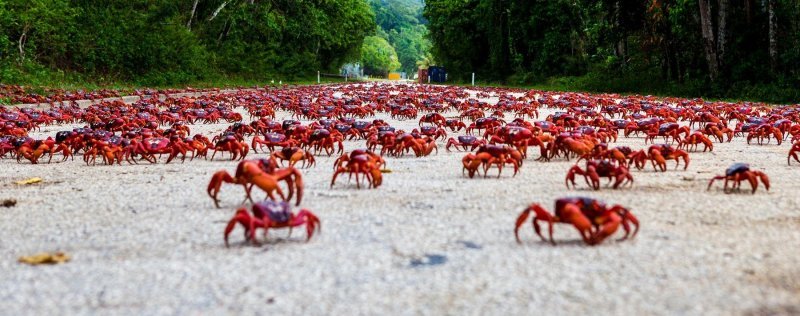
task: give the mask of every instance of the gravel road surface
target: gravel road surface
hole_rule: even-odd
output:
[[[317,167],[303,170],[307,192],[301,207],[314,211],[322,221],[322,232],[306,244],[304,231],[271,231],[268,241],[260,247],[244,244],[241,227],[233,231],[230,249],[223,245],[223,228],[244,196],[240,186],[223,185],[220,209],[216,209],[204,190],[213,172],[224,168],[232,173],[237,163],[227,160],[201,160],[155,164],[86,166],[79,155],[74,161],[35,165],[0,159],[0,199],[15,198],[17,206],[0,209],[0,315],[69,314],[188,314],[419,315],[556,315],[573,314],[666,315],[800,314],[800,188],[799,165],[786,166],[787,145],[746,145],[743,139],[716,145],[713,153],[693,153],[688,171],[675,170],[671,161],[668,172],[634,171],[635,183],[632,189],[589,191],[581,180],[578,190],[567,190],[564,185],[565,172],[574,163],[559,159],[545,164],[529,158],[515,178],[507,171],[500,177],[468,179],[461,174],[461,153],[442,150],[430,157],[389,158],[383,185],[375,190],[358,189],[343,176],[331,189],[329,185],[334,157],[317,156]],[[521,245],[514,241],[514,219],[529,203],[541,203],[551,210],[555,198],[577,195],[588,196],[629,207],[643,224],[635,240],[618,242],[613,239],[593,248],[583,245],[575,228],[556,224],[557,247],[540,241],[526,224]],[[720,183],[707,192],[707,180],[739,160],[768,173],[772,180],[772,190],[723,194]],[[30,266],[17,263],[18,256],[58,250],[71,254],[73,261],[57,266]],[[214,135],[228,124],[193,125],[191,131]],[[617,144],[644,149],[644,138],[621,138]],[[386,115],[377,116],[409,131],[418,122],[389,120]],[[32,136],[41,137],[72,126],[48,126]],[[43,183],[22,186],[12,182],[42,176]],[[346,150],[363,147],[363,141],[347,142]],[[289,118],[282,111],[277,119]]]

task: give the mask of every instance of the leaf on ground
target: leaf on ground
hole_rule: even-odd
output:
[[[67,262],[71,259],[70,256],[62,252],[58,252],[54,253],[39,253],[34,255],[28,256],[23,256],[18,259],[18,262],[32,265],[49,264],[59,264]]]
[[[392,173],[392,170],[388,169],[381,169],[380,172],[383,173]]]
[[[43,179],[39,177],[34,177],[28,179],[19,181],[15,181],[16,184],[21,185],[26,185],[31,184],[38,183],[43,181]]]
[[[0,206],[5,207],[12,207],[16,205],[17,201],[14,199],[6,199],[1,202],[0,201]]]

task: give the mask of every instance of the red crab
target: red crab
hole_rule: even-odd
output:
[[[253,186],[256,186],[265,191],[270,199],[275,200],[274,192],[277,192],[280,197],[284,200],[291,200],[295,190],[297,190],[297,196],[296,205],[299,205],[302,199],[304,185],[301,173],[296,169],[292,167],[282,168],[278,169],[274,162],[267,159],[259,159],[255,160],[243,160],[237,166],[234,178],[226,170],[220,170],[214,174],[207,188],[208,195],[214,200],[215,206],[219,208],[219,202],[218,195],[220,191],[222,183],[240,184],[244,187],[246,195],[245,201],[249,200],[252,201],[251,192]],[[283,193],[278,183],[280,181],[286,181],[289,190],[288,197],[284,197]]]
[[[631,148],[627,146],[619,146],[609,149],[607,143],[599,143],[593,148],[591,152],[580,157],[579,160],[584,159],[609,159],[617,162],[622,166],[628,166],[628,160],[631,156],[633,152]]]
[[[205,136],[201,134],[195,134],[191,139],[187,139],[186,142],[192,149],[194,153],[191,159],[193,160],[196,157],[202,157],[207,158],[207,154],[208,148],[212,146],[212,144],[209,139]]]
[[[707,190],[709,190],[715,180],[725,180],[723,189],[725,193],[729,193],[728,186],[729,181],[733,182],[731,189],[738,189],[742,181],[746,180],[749,181],[752,189],[752,193],[754,194],[758,186],[758,180],[760,179],[768,192],[770,185],[768,176],[761,171],[751,170],[749,164],[745,163],[735,163],[725,170],[725,175],[716,176],[710,180]]]
[[[473,151],[478,147],[487,144],[485,140],[469,135],[461,135],[457,137],[458,141],[452,137],[450,137],[445,148],[449,153],[451,146],[455,146],[457,150],[460,146],[465,151],[467,151],[467,147],[470,147],[469,151]]]
[[[686,170],[690,162],[689,154],[682,150],[673,148],[668,144],[662,144],[660,145],[653,145],[649,147],[646,153],[642,150],[632,153],[629,163],[635,166],[640,170],[644,167],[647,160],[650,160],[654,169],[664,172],[667,170],[666,161],[668,159],[676,161],[676,169],[680,163],[680,159],[683,159],[684,165],[684,170]]]
[[[561,133],[556,137],[554,141],[548,144],[547,152],[548,156],[546,161],[562,154],[569,160],[570,154],[579,157],[589,154],[599,142],[596,138],[579,133]]]
[[[308,138],[309,146],[314,148],[315,153],[319,153],[323,148],[329,157],[331,155],[336,151],[337,153],[341,153],[345,150],[342,141],[342,137],[337,130],[335,135],[325,129],[316,129],[312,131]],[[338,144],[338,152],[333,145]]]
[[[762,124],[750,132],[746,137],[748,145],[752,139],[756,139],[759,145],[763,144],[765,139],[768,144],[772,136],[776,139],[778,145],[781,145],[784,136],[780,129],[776,128],[769,124]]]
[[[447,121],[441,114],[437,113],[430,113],[421,117],[419,121],[419,126],[422,126],[424,122],[425,123],[429,123],[439,127],[446,125],[446,121]]]
[[[292,228],[300,226],[306,226],[307,242],[311,239],[315,231],[321,231],[321,223],[317,216],[307,209],[302,209],[295,213],[291,212],[289,203],[283,201],[279,202],[267,200],[252,205],[252,215],[247,212],[246,208],[239,208],[236,213],[229,221],[225,228],[224,237],[226,247],[229,247],[228,238],[238,222],[244,229],[245,241],[249,241],[257,245],[258,243],[255,237],[255,232],[257,228],[264,228],[264,238],[266,239],[268,229],[275,228],[289,228],[290,236]]]
[[[575,174],[584,176],[586,183],[596,190],[599,190],[600,186],[600,177],[607,177],[610,181],[615,180],[612,188],[616,189],[621,185],[628,183],[632,186],[634,180],[627,167],[620,165],[616,165],[610,160],[587,160],[586,169],[581,169],[577,164],[570,168],[565,179],[565,183],[568,189],[571,181],[573,188],[576,187],[575,178]]]
[[[157,160],[155,156],[157,154],[169,154],[167,162],[168,163],[178,155],[178,153],[182,153],[185,159],[186,150],[182,148],[174,142],[167,138],[161,137],[155,137],[151,138],[148,138],[138,143],[138,152],[141,156],[154,164]]]
[[[722,122],[712,123],[707,123],[704,128],[701,132],[706,135],[716,138],[720,143],[724,141],[726,135],[727,137],[727,142],[731,141],[733,137],[735,132],[727,127]]]
[[[457,132],[461,130],[462,129],[466,129],[467,126],[461,120],[455,119],[447,119],[445,123],[446,127],[450,128],[452,132]]]
[[[478,173],[479,167],[483,166],[485,178],[487,176],[488,166],[494,163],[495,159],[491,154],[485,152],[476,154],[469,153],[465,155],[462,159],[462,176],[465,170],[470,178],[473,178],[476,173]],[[498,166],[499,170],[498,177],[500,176],[502,170],[500,166]]]
[[[503,120],[498,118],[492,117],[483,117],[477,119],[471,124],[466,128],[466,133],[471,136],[473,130],[483,130],[498,127],[507,123]]]
[[[283,134],[278,133],[274,132],[268,132],[264,134],[264,139],[263,139],[257,135],[254,136],[251,143],[251,147],[256,154],[258,149],[263,147],[267,147],[270,151],[274,151],[276,147],[284,147],[297,146],[301,143],[294,139],[289,139]]]
[[[693,133],[681,141],[679,141],[678,149],[685,148],[688,150],[696,150],[699,144],[703,144],[704,146],[703,152],[707,151],[705,150],[713,151],[713,144],[709,138],[700,132],[698,131]]]
[[[441,137],[443,139],[447,137],[447,134],[445,129],[440,127],[432,126],[421,126],[419,132],[420,134],[426,136],[431,137],[435,140],[437,140]]]
[[[382,157],[369,151],[363,149],[359,149],[349,153],[345,153],[335,161],[334,166],[335,171],[332,177],[331,184],[332,188],[338,175],[342,173],[349,173],[350,176],[355,175],[357,188],[360,188],[360,183],[359,174],[363,174],[369,183],[371,188],[376,188],[382,184],[382,175],[380,169],[385,163]]]
[[[302,160],[303,162],[302,167],[305,168],[306,166],[311,167],[315,165],[315,159],[313,155],[309,152],[298,147],[284,147],[282,150],[273,152],[270,157],[277,160],[281,161],[288,160],[290,166],[294,167],[297,162]]]
[[[27,159],[33,164],[37,164],[40,157],[47,153],[49,156],[48,163],[50,163],[54,153],[59,152],[64,156],[62,161],[66,161],[69,157],[73,156],[69,148],[64,144],[56,144],[52,138],[48,138],[47,140],[41,140],[22,144],[17,151],[17,161],[19,162],[21,157]]]
[[[683,132],[684,137],[688,136],[690,132],[690,128],[687,126],[680,127],[678,123],[661,123],[657,129],[653,128],[653,131],[647,133],[647,137],[645,139],[645,144],[649,142],[654,143],[656,137],[664,137],[665,142],[669,140],[680,142],[682,138],[680,136]]]
[[[235,136],[231,135],[227,135],[220,140],[216,142],[212,155],[211,160],[213,160],[215,156],[218,151],[227,151],[231,153],[231,160],[237,160],[237,158],[241,160],[245,158],[249,151],[249,146],[245,143],[238,140]]]
[[[504,164],[511,164],[514,169],[514,176],[517,174],[522,163],[522,156],[521,152],[511,147],[503,145],[481,145],[478,149],[475,154],[468,154],[462,158],[462,174],[465,169],[471,179],[473,178],[479,167],[483,166],[484,177],[488,177],[488,170],[492,165],[496,165],[498,169],[498,178],[500,177]]]
[[[527,158],[527,150],[529,146],[538,146],[540,149],[540,159],[546,159],[547,155],[547,148],[544,142],[539,137],[535,136],[531,130],[525,127],[519,126],[512,126],[510,125],[497,128],[494,130],[489,139],[490,144],[502,143],[510,145],[519,150],[522,154],[523,158]]]
[[[539,204],[531,204],[518,216],[515,226],[515,235],[518,243],[522,243],[519,237],[519,230],[533,211],[535,215],[532,222],[535,232],[544,242],[548,241],[542,234],[538,221],[547,222],[549,230],[549,240],[554,246],[553,231],[553,223],[560,223],[572,224],[580,233],[584,242],[589,245],[597,245],[617,231],[621,223],[626,234],[619,240],[627,239],[630,235],[631,239],[637,234],[639,227],[638,219],[626,208],[619,205],[607,206],[602,202],[595,199],[583,197],[569,197],[556,200],[555,205],[555,214],[551,214]],[[631,235],[631,225],[635,226]]]
[[[395,146],[391,149],[395,156],[400,157],[410,150],[412,150],[416,157],[421,157],[428,156],[435,150],[438,155],[438,147],[436,144],[434,139],[426,136],[417,138],[418,135],[414,135],[412,132],[398,135]]]
[[[459,119],[462,120],[466,118],[473,120],[473,121],[484,117],[484,113],[481,109],[475,108],[471,108],[473,109],[468,109],[464,111],[460,114]]]
[[[796,141],[791,147],[787,157],[787,162],[790,166],[791,160],[789,159],[793,158],[798,162],[800,162],[800,158],[799,160],[798,157],[797,152],[800,152],[800,141]]]

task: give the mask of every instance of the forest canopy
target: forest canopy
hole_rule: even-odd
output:
[[[383,75],[392,70],[414,74],[418,66],[437,64],[446,68],[450,79],[465,82],[475,72],[480,82],[518,85],[535,84],[567,89],[756,99],[779,102],[800,101],[800,0],[371,0],[0,0],[0,82],[34,84],[43,78],[78,76],[84,82],[128,82],[138,85],[172,85],[232,77],[260,79],[281,78],[310,78],[318,71],[334,72],[346,63],[362,61],[368,74]]]
[[[400,66],[394,69],[383,69],[376,71],[368,68],[368,73],[380,74],[389,71],[399,70],[411,74],[416,73],[418,63],[430,58],[431,41],[427,38],[428,33],[426,25],[427,21],[423,16],[424,2],[420,0],[370,0],[370,5],[375,14],[377,26],[377,35],[387,41],[395,50]]]
[[[260,1],[252,0],[124,0],[95,1],[85,0],[3,0],[0,6],[0,82],[15,82],[25,73],[50,70],[74,72],[93,77],[132,81],[148,85],[189,82],[226,74],[260,77],[270,74],[281,74],[289,76],[309,76],[319,70],[335,70],[344,62],[359,60],[363,38],[375,32],[375,16],[366,0],[337,0],[315,1],[287,0]]]
[[[398,60],[397,54],[394,48],[383,38],[376,36],[369,36],[365,38],[362,48],[361,55],[362,63],[367,74],[378,74],[384,76],[390,71],[396,70],[401,66]]]
[[[572,78],[566,84],[589,89],[628,92],[642,91],[717,96],[748,96],[777,101],[800,100],[800,0],[471,0],[427,0],[424,15],[428,20],[433,56],[447,68],[451,77],[465,80],[474,71],[480,78],[516,84],[543,81],[549,78]]]

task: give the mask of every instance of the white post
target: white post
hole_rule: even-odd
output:
[[[472,80],[471,82],[473,87],[475,84],[475,74],[473,71],[472,76]]]
[[[428,79],[428,83],[429,85],[431,81],[431,77],[429,74]]]
[[[320,84],[320,73],[318,70],[317,77],[317,83]]]

